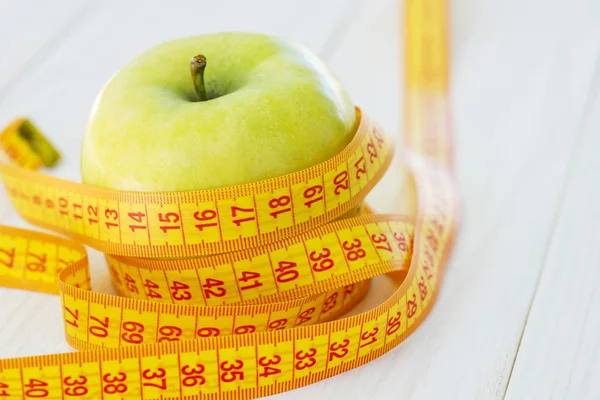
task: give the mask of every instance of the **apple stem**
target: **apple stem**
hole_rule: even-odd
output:
[[[190,66],[192,78],[194,85],[195,91],[198,97],[199,101],[207,101],[208,97],[206,91],[204,81],[204,71],[206,67],[207,63],[205,56],[200,54],[192,58],[190,62]]]

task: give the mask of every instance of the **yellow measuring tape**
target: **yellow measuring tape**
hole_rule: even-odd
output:
[[[374,121],[357,109],[361,123],[352,142],[335,157],[311,168],[270,180],[223,189],[178,193],[152,193],[109,190],[61,180],[18,166],[0,164],[0,174],[16,210],[30,223],[65,234],[73,240],[0,225],[0,285],[61,295],[67,342],[82,352],[0,360],[0,397],[64,399],[245,398],[264,396],[300,387],[367,363],[400,343],[422,322],[435,301],[458,221],[457,193],[452,173],[452,150],[447,107],[447,6],[445,0],[406,0],[406,157],[417,189],[418,209],[416,219],[399,215],[374,215],[369,213],[353,218],[340,218],[357,206],[386,170],[394,153],[391,140]],[[113,283],[123,298],[92,292],[84,244],[105,252]],[[367,294],[370,278],[386,273],[398,281],[398,288],[388,299],[368,312],[339,319]],[[10,155],[21,164],[35,169],[42,161],[19,147],[14,125],[7,130],[0,144],[12,143]]]

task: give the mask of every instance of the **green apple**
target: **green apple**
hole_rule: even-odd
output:
[[[82,145],[81,164],[82,179],[86,183],[115,189],[149,191],[185,191],[216,188],[253,182],[275,177],[307,168],[331,158],[347,145],[355,133],[357,120],[353,103],[334,75],[317,56],[302,46],[268,35],[229,32],[172,40],[149,49],[124,66],[105,86],[95,101]]]

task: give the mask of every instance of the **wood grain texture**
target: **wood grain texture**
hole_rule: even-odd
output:
[[[462,194],[463,221],[438,302],[427,320],[407,341],[387,355],[367,365],[328,380],[272,397],[276,399],[493,399],[507,397],[511,399],[600,398],[598,350],[600,323],[595,307],[599,306],[598,237],[593,226],[599,217],[598,164],[600,99],[589,97],[599,92],[597,59],[600,51],[600,4],[595,0],[577,0],[567,3],[558,0],[456,0],[452,2],[452,109],[456,140],[457,171]],[[142,3],[105,1],[81,13],[75,0],[64,0],[53,7],[75,10],[71,16],[53,20],[56,27],[28,33],[31,49],[43,47],[51,31],[64,33],[46,49],[36,69],[4,79],[5,62],[0,67],[0,126],[21,113],[33,117],[67,157],[54,174],[79,181],[79,147],[88,112],[99,89],[118,68],[145,48],[170,38],[218,30],[251,30],[279,34],[306,44],[324,57],[349,91],[353,100],[399,139],[402,132],[402,5],[398,0],[344,1],[301,0],[149,1]],[[0,289],[0,358],[70,351],[63,337],[59,299],[17,290]],[[380,212],[397,211],[402,185],[407,182],[400,152],[388,174],[367,199]],[[100,253],[90,250],[94,289],[112,293]],[[13,11],[12,18],[5,18],[0,32],[11,32],[31,16]],[[0,218],[0,223],[27,227],[13,212]],[[381,287],[368,298],[373,302],[385,296],[386,288]],[[29,51],[12,55],[20,63],[27,62]],[[7,35],[1,34],[0,49],[10,49]],[[2,95],[2,79],[10,83],[10,89]],[[76,24],[73,15],[82,15]]]
[[[558,218],[557,228],[549,243],[547,258],[528,320],[507,393],[507,399],[517,399],[536,396],[547,399],[597,399],[600,393],[600,315],[597,310],[600,306],[600,238],[597,228],[600,217],[600,197],[598,172],[600,168],[600,160],[597,155],[600,144],[600,101],[596,101],[589,118],[584,140],[582,141],[579,156],[573,168],[573,174],[565,192],[565,199]],[[595,85],[596,90],[600,91],[600,86]]]
[[[568,133],[578,138],[577,148],[572,158],[568,182],[563,193],[560,210],[557,214],[556,228],[548,244],[546,260],[527,322],[507,393],[507,399],[535,398],[554,399],[596,399],[600,397],[600,282],[600,235],[597,230],[600,219],[600,159],[598,155],[600,144],[600,40],[590,42],[590,53],[596,56],[595,79],[589,87],[589,99],[579,130]],[[598,31],[588,27],[582,33],[599,38]],[[588,15],[600,16],[600,7],[595,7]]]

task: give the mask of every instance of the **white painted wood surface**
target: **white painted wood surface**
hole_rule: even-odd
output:
[[[597,230],[600,219],[600,159],[598,155],[600,144],[600,48],[596,42],[596,68],[594,78],[590,84],[587,102],[577,133],[577,143],[571,158],[568,178],[555,219],[555,227],[548,242],[546,258],[537,288],[507,394],[509,399],[528,397],[567,399],[597,399],[600,395],[600,298],[600,235]]]
[[[462,191],[463,222],[438,302],[424,324],[401,346],[366,366],[302,389],[274,396],[278,399],[550,399],[600,399],[600,316],[599,273],[600,165],[596,154],[600,146],[600,3],[596,0],[456,0],[452,2],[452,105],[456,142],[458,178]],[[91,4],[73,0],[54,1],[50,7],[42,1],[0,0],[0,126],[21,113],[31,116],[59,146],[66,159],[54,174],[79,181],[78,159],[81,136],[93,98],[112,73],[141,50],[168,38],[218,30],[252,30],[278,34],[303,42],[325,58],[348,89],[354,101],[382,123],[389,132],[402,133],[402,102],[401,3],[397,0],[301,0],[151,1],[139,2],[107,1]],[[50,296],[0,288],[0,358],[70,351],[63,338],[59,300]],[[397,211],[398,193],[403,177],[401,159],[368,198],[378,211]],[[95,290],[112,292],[100,253],[90,251]],[[0,223],[27,226],[9,208]]]

